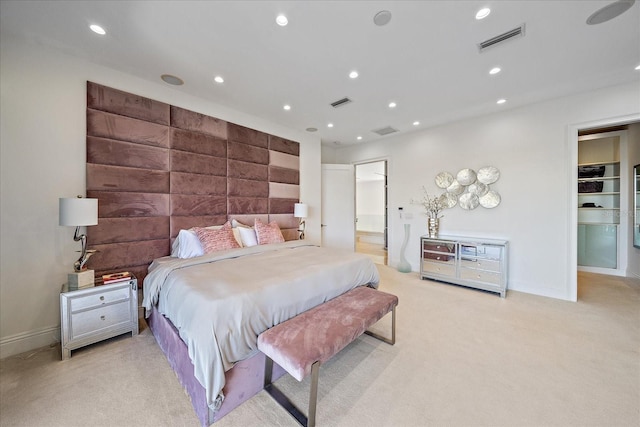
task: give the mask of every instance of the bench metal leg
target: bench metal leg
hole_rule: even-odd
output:
[[[391,339],[369,331],[365,331],[365,334],[369,335],[382,341],[391,345],[395,345],[396,317],[396,306],[394,306],[392,310],[392,322]]]
[[[318,379],[319,375],[320,362],[318,360],[312,365],[310,395],[308,417],[303,414],[288,398],[285,394],[281,391],[271,382],[272,378],[273,360],[266,355],[265,365],[264,388],[274,399],[279,404],[304,427],[315,427],[317,400]]]

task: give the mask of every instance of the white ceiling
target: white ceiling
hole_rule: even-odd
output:
[[[391,126],[404,133],[468,117],[490,113],[572,93],[639,80],[640,72],[633,69],[640,64],[640,4],[634,4],[625,14],[597,26],[584,23],[592,13],[613,1],[198,1],[55,1],[35,2],[2,0],[0,12],[0,38],[25,38],[158,83],[162,74],[174,74],[186,82],[176,89],[301,131],[314,126],[323,143],[347,145],[382,139],[371,130]],[[526,35],[479,53],[477,43],[526,23]],[[392,12],[392,20],[385,26],[375,26],[373,16],[382,9]],[[482,21],[475,20],[476,11],[488,4],[493,12]],[[107,36],[98,36],[87,29],[93,22],[106,28]],[[354,101],[336,110],[328,104],[346,96]],[[287,14],[289,26],[279,27],[274,20],[279,13]],[[212,82],[215,74],[225,77],[224,85]],[[498,65],[503,71],[491,77],[488,71]],[[360,72],[354,81],[347,76],[352,69]],[[399,105],[393,110],[386,105],[393,100]],[[500,97],[508,100],[504,105],[495,104]],[[291,104],[291,111],[283,110],[283,104]]]

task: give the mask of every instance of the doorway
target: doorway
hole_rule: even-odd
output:
[[[387,160],[382,160],[355,165],[356,185],[356,207],[355,211],[356,223],[356,252],[367,254],[378,264],[387,265],[388,230],[387,183]]]
[[[581,224],[587,222],[590,227],[595,220],[584,216],[596,212],[600,215],[612,211],[608,218],[620,223],[608,227],[618,229],[615,233],[617,252],[617,269],[609,269],[608,274],[626,276],[632,274],[629,267],[635,264],[633,249],[628,234],[630,218],[628,204],[631,196],[625,186],[608,192],[615,194],[607,196],[614,199],[619,198],[622,206],[612,205],[608,207],[599,200],[581,200],[579,182],[591,181],[589,179],[579,178],[580,170],[579,165],[585,166],[579,159],[579,140],[584,139],[589,140],[588,135],[594,133],[601,133],[614,132],[634,128],[634,138],[630,138],[627,145],[628,152],[622,151],[620,158],[620,181],[627,183],[629,175],[629,168],[640,153],[640,146],[637,135],[640,131],[640,114],[607,119],[570,126],[568,135],[570,168],[568,168],[570,184],[568,188],[569,192],[567,199],[572,207],[569,217],[569,242],[568,289],[568,299],[574,301],[578,300],[578,270],[581,270],[581,278],[593,272],[601,273],[604,271],[596,271],[591,267],[579,266],[579,245],[587,244],[584,238],[591,236],[582,235],[583,242],[579,244],[579,231],[586,233],[586,229],[581,231]],[[592,181],[606,181],[595,176]],[[590,249],[586,247],[580,247],[580,251]],[[586,166],[590,166],[591,161],[586,161]]]

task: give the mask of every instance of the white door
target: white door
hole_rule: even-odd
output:
[[[348,249],[355,251],[355,169],[353,165],[337,164],[322,164],[322,209],[321,213],[322,235],[322,246]]]

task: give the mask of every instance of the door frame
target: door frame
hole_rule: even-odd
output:
[[[578,263],[577,258],[578,216],[577,175],[578,153],[578,133],[580,130],[610,127],[628,124],[640,121],[640,113],[634,114],[607,118],[569,125],[567,135],[567,152],[568,162],[566,168],[567,177],[569,184],[567,190],[568,191],[567,198],[569,216],[567,225],[568,253],[567,273],[566,277],[567,281],[567,299],[571,301],[577,301],[577,283]]]

